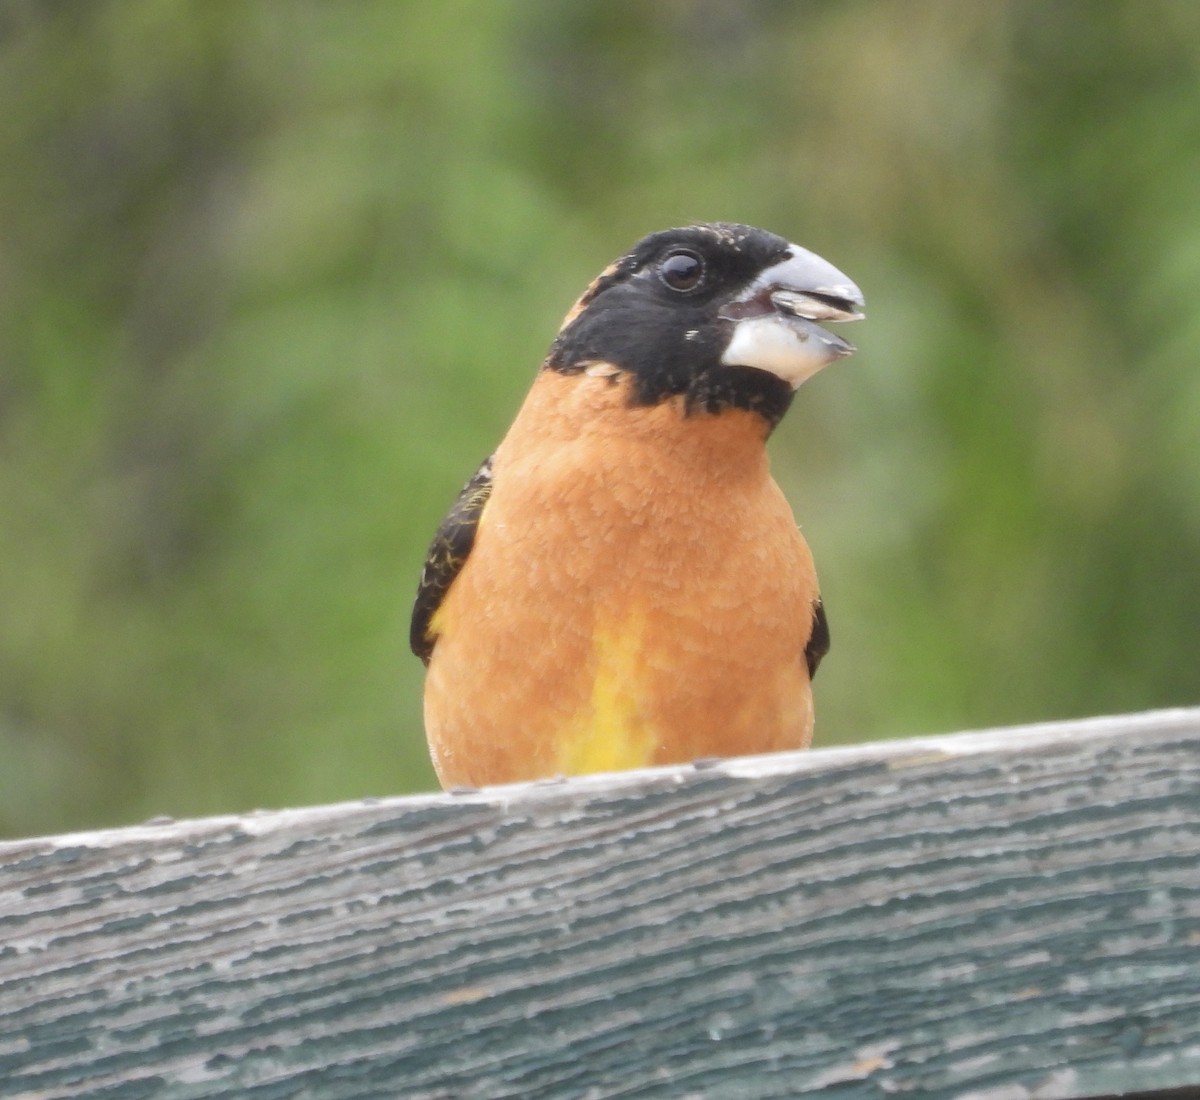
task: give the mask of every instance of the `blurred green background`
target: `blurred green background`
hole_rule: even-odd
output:
[[[810,382],[772,441],[773,464],[817,555],[835,645],[817,683],[819,744],[1200,702],[1200,3],[1164,0],[1118,3],[619,2],[325,3],[2,0],[0,33],[0,834],[10,835],[432,788],[420,727],[421,666],[407,651],[408,612],[428,538],[461,484],[503,434],[566,308],[594,274],[646,232],[696,219],[758,223],[819,251],[865,288],[870,318],[853,332],[861,353]]]

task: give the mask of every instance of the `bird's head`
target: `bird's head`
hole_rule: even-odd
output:
[[[565,373],[600,372],[629,381],[632,402],[649,405],[680,395],[687,411],[716,413],[731,407],[756,410],[773,426],[786,412],[796,388],[827,364],[854,352],[853,346],[816,323],[861,320],[864,298],[856,285],[824,259],[774,234],[739,224],[717,223],[667,230],[647,236],[594,280],[568,314],[546,360],[545,368]]]

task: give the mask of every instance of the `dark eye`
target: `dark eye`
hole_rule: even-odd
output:
[[[682,292],[693,290],[702,280],[704,273],[704,266],[700,257],[694,252],[683,250],[671,253],[663,260],[659,269],[661,279],[671,289]]]

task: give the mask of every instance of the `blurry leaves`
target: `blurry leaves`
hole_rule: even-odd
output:
[[[420,665],[406,650],[407,615],[427,540],[463,480],[498,441],[569,303],[604,264],[645,232],[696,218],[756,221],[811,246],[857,277],[870,302],[859,355],[810,383],[772,442],[774,464],[818,557],[834,639],[818,683],[819,743],[1197,701],[1200,679],[1193,653],[1200,608],[1200,386],[1196,381],[1200,276],[1200,88],[1193,78],[1200,9],[1182,0],[1147,5],[683,3],[240,4],[135,0],[53,5],[12,1],[0,9],[0,692],[0,832],[13,833],[429,787],[420,730]]]

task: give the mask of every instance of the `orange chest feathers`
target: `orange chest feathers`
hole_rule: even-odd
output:
[[[803,657],[818,591],[812,560],[784,497],[770,476],[761,418],[741,410],[686,416],[677,402],[630,408],[623,384],[602,376],[572,376],[543,372],[494,459],[494,485],[470,555],[434,618],[438,638],[426,684],[426,724],[438,772],[445,783],[475,785],[806,746],[812,733],[811,693]]]

